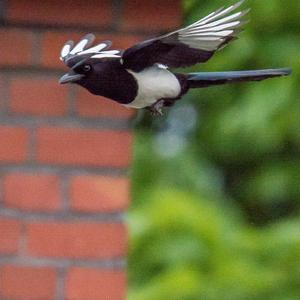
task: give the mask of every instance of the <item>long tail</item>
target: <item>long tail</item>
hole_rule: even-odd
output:
[[[268,69],[264,70],[242,71],[216,72],[209,72],[191,73],[187,75],[188,82],[190,88],[199,88],[230,83],[240,82],[247,81],[259,81],[264,80],[270,78],[284,76],[291,74],[291,70],[287,68],[281,69]]]

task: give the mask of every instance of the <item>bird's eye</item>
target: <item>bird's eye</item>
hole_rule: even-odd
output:
[[[87,64],[85,65],[84,65],[82,69],[83,69],[84,72],[89,72],[91,70],[91,66]]]

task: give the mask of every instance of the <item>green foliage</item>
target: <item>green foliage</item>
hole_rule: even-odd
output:
[[[251,20],[238,40],[216,54],[208,64],[195,66],[190,71],[206,70],[210,71],[284,67],[292,67],[293,75],[287,78],[274,79],[258,83],[245,83],[192,91],[166,113],[166,117],[156,119],[142,114],[136,130],[135,159],[133,174],[133,206],[129,215],[131,237],[129,265],[130,291],[128,300],[142,300],[255,299],[269,299],[288,300],[299,299],[300,289],[300,105],[299,97],[300,93],[300,1],[286,1],[275,0],[265,1],[253,0],[247,4],[252,7]],[[187,24],[220,6],[220,1],[210,0],[184,0]]]
[[[299,232],[300,220],[293,219],[261,229],[250,228],[239,216],[235,215],[233,207],[227,207],[226,203],[219,203],[173,188],[160,187],[149,195],[146,203],[133,211],[131,217],[132,250],[129,263],[131,274],[135,279],[131,287],[131,292],[128,298],[132,300],[197,299],[297,299],[300,293],[300,236]]]

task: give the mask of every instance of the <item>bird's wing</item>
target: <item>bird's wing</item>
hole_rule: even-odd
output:
[[[250,10],[241,11],[231,14],[230,13],[237,9],[245,1],[243,0],[227,8],[222,8],[212,13],[200,20],[186,27],[165,35],[139,43],[128,49],[122,54],[122,61],[125,67],[134,71],[140,71],[156,63],[162,64],[172,68],[191,66],[197,63],[201,63],[205,62],[219,49],[235,38],[240,30],[241,25],[246,22],[240,19]]]
[[[69,41],[65,43],[61,50],[60,56],[60,60],[64,62],[68,67],[73,68],[79,64],[85,61],[90,58],[96,59],[111,58],[121,58],[121,51],[117,50],[108,50],[112,45],[111,41],[104,41],[99,44],[92,46],[92,45],[96,37],[92,34],[87,34],[74,46],[74,41]]]

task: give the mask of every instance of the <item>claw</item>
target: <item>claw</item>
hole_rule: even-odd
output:
[[[164,100],[160,100],[158,101],[151,106],[149,107],[148,108],[151,113],[152,116],[163,116],[163,112],[162,109],[164,106]]]

